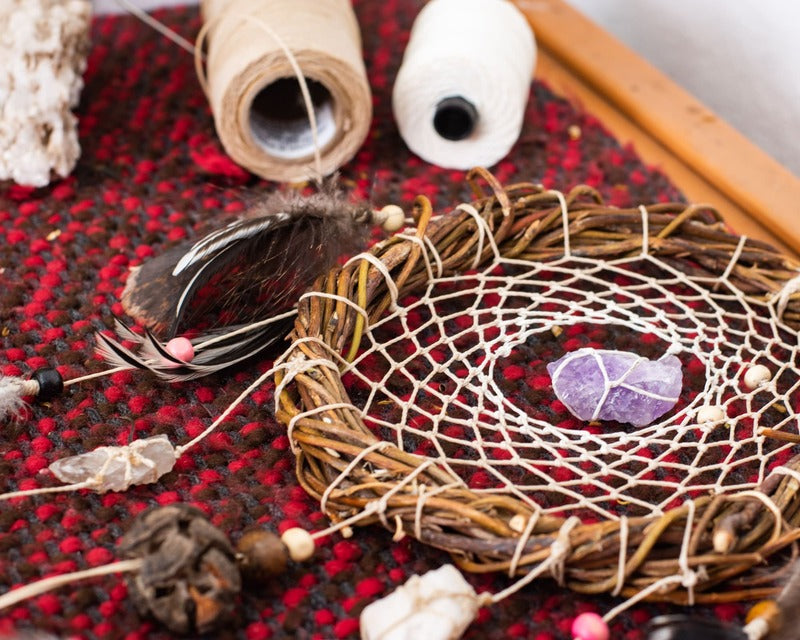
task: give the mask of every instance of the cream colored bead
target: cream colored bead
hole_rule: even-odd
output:
[[[744,376],[744,383],[746,388],[752,390],[762,386],[771,380],[772,375],[769,369],[763,365],[760,364],[749,367]]]
[[[509,523],[509,527],[514,531],[518,533],[523,532],[527,523],[527,518],[521,514],[516,514],[510,519]]]
[[[397,231],[403,227],[405,223],[405,214],[401,207],[394,204],[390,204],[383,207],[377,214],[377,219],[384,230],[390,233]]]
[[[696,420],[698,424],[717,422],[724,420],[726,415],[723,409],[718,406],[704,406],[696,413]]]
[[[313,556],[315,549],[315,544],[311,534],[301,528],[295,527],[286,530],[281,536],[281,540],[288,550],[290,556],[293,561],[300,562],[307,560]]]

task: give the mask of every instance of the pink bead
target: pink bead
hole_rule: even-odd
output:
[[[600,615],[594,613],[588,612],[581,614],[574,619],[571,629],[574,640],[609,640],[610,636],[609,628]]]
[[[187,338],[181,337],[177,337],[168,342],[165,348],[172,356],[184,362],[191,362],[194,357],[194,349],[192,343]]]

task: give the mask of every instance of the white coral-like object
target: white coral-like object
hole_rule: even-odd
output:
[[[480,605],[480,599],[471,586],[454,566],[448,564],[421,576],[415,575],[391,594],[369,605],[361,612],[360,623],[362,640],[457,640],[474,619]]]
[[[89,45],[89,31],[91,8],[89,0],[1,0],[0,5],[0,125],[0,180],[12,179],[19,184],[42,187],[50,182],[52,171],[63,177],[71,172],[80,154],[76,128],[77,120],[70,110],[78,104]]]

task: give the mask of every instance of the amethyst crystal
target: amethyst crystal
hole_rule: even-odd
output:
[[[675,406],[682,388],[681,361],[673,355],[666,355],[655,362],[629,352],[584,348],[567,354],[555,362],[547,365],[556,395],[572,414],[583,421],[606,420],[628,423],[638,427],[648,425]]]

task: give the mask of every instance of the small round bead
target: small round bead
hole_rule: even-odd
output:
[[[379,215],[382,222],[382,228],[389,233],[394,232],[402,228],[405,223],[405,214],[400,206],[393,204],[384,206],[380,211]]]
[[[39,390],[36,396],[39,401],[48,401],[61,395],[64,389],[64,382],[62,376],[56,369],[50,368],[43,368],[35,371],[30,378],[39,385]]]
[[[718,406],[704,406],[696,413],[696,420],[698,424],[701,424],[711,422],[718,422],[725,419],[726,415],[723,409]]]
[[[288,550],[290,556],[293,561],[300,562],[307,560],[313,556],[315,548],[315,544],[313,539],[309,533],[301,528],[295,527],[286,530],[281,536],[281,540]]]
[[[595,613],[588,612],[581,614],[574,619],[571,629],[574,640],[609,640],[610,636],[610,632],[608,627],[602,617]]]
[[[754,605],[748,612],[745,621],[748,624],[758,618],[764,619],[769,627],[770,631],[775,631],[780,627],[781,613],[780,609],[775,601],[769,600],[762,600]]]
[[[751,367],[745,372],[744,379],[744,384],[747,389],[753,390],[765,384],[771,380],[772,375],[769,369],[764,365],[759,364]]]
[[[165,348],[167,352],[177,359],[183,362],[191,362],[195,356],[194,348],[190,340],[184,337],[177,337],[172,339],[166,344]]]
[[[245,577],[251,580],[262,582],[273,576],[283,573],[286,569],[288,562],[288,553],[287,548],[276,534],[262,529],[247,531],[238,542],[237,551],[241,554],[240,567]]]

